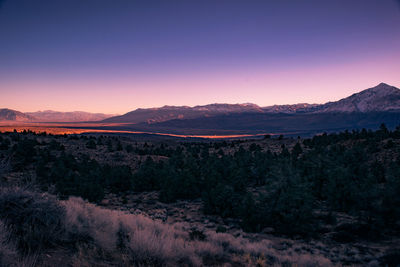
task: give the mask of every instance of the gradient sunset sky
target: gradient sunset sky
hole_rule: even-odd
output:
[[[84,111],[122,114],[140,107],[154,107],[166,105],[200,105],[212,103],[253,103],[263,106],[304,102],[319,103],[336,100],[383,82],[400,87],[400,2],[392,0],[342,0],[328,1],[316,0],[244,1],[228,0],[137,1],[119,0],[0,0],[0,108],[10,108],[25,112],[49,109],[63,111],[80,110]]]

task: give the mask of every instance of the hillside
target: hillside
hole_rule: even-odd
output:
[[[35,117],[23,113],[15,110],[9,109],[3,108],[5,109],[0,109],[0,121],[13,121],[22,122],[31,121],[35,120]]]
[[[160,108],[138,109],[127,113],[123,115],[109,118],[102,122],[129,123],[135,124],[140,123],[146,123],[151,124],[156,123],[160,123],[172,120],[185,120],[198,119],[205,121],[212,117],[222,116],[220,118],[231,115],[238,116],[238,114],[245,116],[250,113],[259,114],[302,114],[355,112],[362,113],[371,113],[393,111],[400,111],[400,90],[395,87],[382,83],[375,87],[367,89],[335,102],[329,102],[325,104],[312,104],[304,103],[289,105],[276,105],[265,107],[260,107],[257,105],[249,103],[245,104],[213,104],[202,106],[189,107],[187,106],[165,106]]]
[[[385,123],[388,127],[392,129],[400,124],[400,112],[376,112],[356,113],[322,112],[320,113],[298,113],[294,114],[274,113],[256,113],[232,114],[216,116],[205,118],[199,118],[183,120],[176,119],[158,123],[150,124],[144,123],[129,125],[111,127],[115,129],[125,129],[140,130],[154,132],[161,132],[181,134],[220,134],[224,131],[231,134],[238,133],[249,133],[253,134],[266,133],[309,136],[315,134],[325,132],[334,132],[349,129],[377,129],[381,123]]]
[[[317,109],[322,105],[317,104],[299,103],[300,104],[286,105],[275,105],[261,108],[266,113],[290,113],[288,114],[295,113],[308,112],[315,109]]]
[[[375,87],[367,89],[335,102],[330,102],[318,107],[317,112],[375,112],[396,111],[400,111],[400,90],[397,88],[384,83],[381,83]]]
[[[400,127],[391,132],[383,124],[378,131],[357,131],[315,136],[307,139],[289,138],[268,138],[253,140],[190,142],[184,141],[144,141],[118,136],[53,135],[9,132],[0,134],[0,242],[0,265],[13,267],[18,259],[24,260],[24,266],[183,266],[234,266],[397,266],[399,262],[400,189],[399,172]],[[36,180],[29,179],[33,174]]]
[[[94,121],[98,121],[103,120],[110,117],[115,116],[115,115],[99,113],[92,113],[79,111],[69,112],[61,112],[57,111],[47,110],[45,111],[29,112],[25,114],[35,117],[35,121],[44,122],[79,122]]]
[[[400,124],[400,90],[395,87],[382,83],[375,87],[367,89],[335,102],[330,102],[320,105],[315,104],[277,105],[263,108],[250,104],[243,105],[215,104],[206,106],[188,107],[165,107],[158,109],[145,109],[137,110],[122,116],[111,118],[105,121],[115,121],[128,123],[126,125],[108,127],[114,129],[169,133],[180,134],[201,134],[205,135],[238,134],[256,134],[267,133],[308,136],[323,132],[333,132],[348,129],[376,129],[382,122],[392,129]]]
[[[208,105],[191,107],[185,106],[164,106],[159,108],[139,109],[129,112],[123,115],[110,118],[103,120],[103,122],[120,123],[139,123],[143,122],[150,123],[156,123],[176,119],[190,119],[204,117],[209,117],[217,115],[236,113],[263,112],[261,108],[254,104],[210,104]]]

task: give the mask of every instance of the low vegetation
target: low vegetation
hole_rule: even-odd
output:
[[[64,265],[81,266],[188,266],[221,265],[229,263],[239,266],[256,265],[278,265],[296,263],[305,266],[324,266],[332,264],[329,260],[321,256],[314,256],[299,254],[290,249],[284,252],[279,252],[273,248],[269,241],[250,242],[242,238],[235,238],[231,235],[212,232],[201,233],[202,237],[192,231],[188,231],[181,225],[167,225],[141,215],[126,214],[121,212],[101,208],[75,197],[60,202],[47,194],[40,194],[16,188],[0,190],[0,206],[6,210],[0,214],[0,236],[3,240],[3,244],[0,248],[0,266],[13,266],[17,262],[24,265],[54,266],[59,259],[52,259],[57,251],[57,247],[62,246]],[[16,218],[10,219],[14,214]],[[20,216],[25,216],[23,221]]]
[[[159,200],[167,204],[182,200],[191,201],[201,199],[204,214],[237,220],[245,232],[270,232],[281,237],[311,239],[327,238],[331,241],[344,244],[363,241],[373,242],[399,236],[400,224],[400,127],[390,131],[382,124],[378,131],[366,130],[319,135],[308,139],[265,136],[263,140],[240,140],[209,142],[202,141],[188,142],[170,141],[138,142],[132,139],[109,136],[57,136],[27,132],[21,133],[5,133],[0,135],[0,174],[4,185],[20,185],[31,184],[36,191],[47,192],[58,197],[42,196],[21,190],[3,190],[0,202],[2,226],[12,234],[6,240],[11,240],[19,253],[31,254],[58,244],[70,244],[75,254],[82,249],[105,260],[111,252],[111,261],[142,265],[216,265],[232,261],[228,251],[238,256],[238,262],[244,264],[244,255],[249,255],[251,261],[264,259],[269,265],[285,261],[267,249],[268,243],[252,243],[248,240],[235,238],[222,226],[212,233],[192,232],[188,229],[183,230],[175,225],[166,225],[138,215],[129,215],[99,208],[93,204],[100,204],[107,193],[124,194],[152,191],[159,191]],[[29,225],[39,225],[48,231],[42,231],[40,227],[31,228],[18,224],[23,218],[33,216]],[[219,238],[238,244],[235,248],[227,248]],[[51,205],[41,213],[40,207]],[[248,248],[263,247],[256,252]],[[80,261],[85,261],[84,256],[77,256]],[[114,254],[117,247],[122,253]],[[92,203],[83,202],[80,197]]]

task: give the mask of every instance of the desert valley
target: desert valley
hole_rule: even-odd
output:
[[[400,0],[289,0],[283,1],[261,0],[0,0],[0,267],[204,267],[263,267],[400,266]]]
[[[376,129],[381,123],[385,123],[388,127],[393,128],[400,124],[400,90],[383,82],[376,86],[354,94],[338,101],[321,104],[311,104],[277,105],[265,107],[260,107],[254,104],[214,104],[193,107],[183,106],[164,106],[160,108],[138,109],[119,116],[78,112],[63,113],[63,112],[46,111],[26,113],[8,109],[0,109],[0,129],[7,131],[18,130],[16,131],[31,130],[37,132],[45,132],[58,134],[83,133],[105,133],[136,134],[156,137],[164,136],[190,138],[218,138],[261,137],[265,135],[310,136],[327,132],[343,131],[347,129]]]
[[[1,250],[3,264],[11,264],[19,252],[26,256],[19,258],[20,264],[47,266],[62,264],[74,266],[142,265],[163,266],[231,265],[236,266],[302,265],[313,266],[348,265],[394,265],[399,257],[399,218],[400,131],[399,126],[400,90],[384,83],[341,100],[321,105],[276,106],[262,109],[253,105],[211,105],[204,107],[168,107],[139,110],[97,122],[38,122],[30,115],[3,109],[3,124],[0,139],[0,166],[3,190],[0,195],[0,217],[12,243]],[[314,128],[292,123],[312,116]],[[215,129],[209,127],[193,127],[199,119],[201,125],[224,125]],[[233,117],[237,123],[232,129],[227,126]],[[305,128],[320,133],[314,135]]]

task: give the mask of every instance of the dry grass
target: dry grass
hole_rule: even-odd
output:
[[[317,255],[302,255],[290,250],[277,252],[272,246],[271,242],[267,240],[252,242],[244,238],[236,238],[229,234],[210,232],[205,233],[206,237],[205,241],[191,240],[188,232],[182,224],[168,225],[141,215],[126,214],[122,212],[101,208],[74,197],[62,203],[66,210],[66,224],[67,232],[72,233],[77,236],[89,236],[97,248],[89,247],[81,248],[87,252],[81,253],[82,257],[77,257],[76,262],[88,261],[83,255],[97,254],[98,259],[108,254],[113,255],[114,259],[130,265],[174,266],[181,265],[188,266],[221,265],[235,262],[239,265],[256,265],[261,266],[280,265],[284,263],[295,263],[299,266],[329,266],[333,265],[328,259]]]
[[[51,213],[59,216],[63,223],[61,232],[56,229],[59,251],[55,255],[69,261],[66,265],[75,266],[233,266],[276,266],[293,264],[297,266],[332,266],[331,262],[321,256],[299,254],[290,248],[284,251],[275,249],[270,241],[266,240],[254,242],[242,237],[235,237],[230,234],[211,231],[204,233],[204,240],[194,239],[190,234],[190,225],[184,223],[166,224],[142,215],[127,214],[120,211],[105,209],[84,201],[80,198],[72,197],[64,201],[56,201],[47,195],[39,194],[16,189],[11,191],[1,190],[0,199],[16,199],[25,201],[28,196],[30,200],[28,209],[40,207],[57,210],[61,207],[62,213]],[[1,224],[0,238],[4,241],[0,247],[0,266],[52,266],[52,258],[43,256],[57,248],[48,248],[43,246],[40,251],[32,253],[26,253],[17,246],[19,241],[17,236],[7,235],[3,226],[9,226]],[[15,210],[9,210],[8,213],[21,212],[21,205],[17,205]],[[37,219],[37,214],[28,211],[27,215]],[[43,235],[40,228],[41,237],[54,238],[47,235]],[[41,220],[30,220],[34,223],[42,223]],[[50,215],[44,211],[38,211],[39,214]],[[36,227],[25,228],[30,231]],[[56,217],[50,220],[58,221]],[[9,192],[13,192],[11,198]],[[22,197],[16,197],[19,193]]]
[[[17,247],[13,241],[9,239],[9,232],[5,226],[1,221],[0,224],[0,266],[9,267],[7,266],[30,267],[36,266],[39,257],[39,253],[33,253],[29,255],[21,255],[18,251]]]

